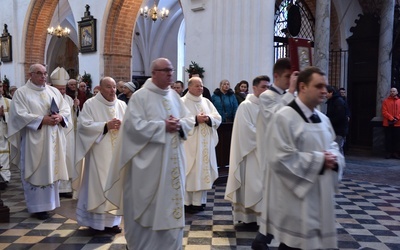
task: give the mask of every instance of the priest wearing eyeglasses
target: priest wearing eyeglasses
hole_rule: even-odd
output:
[[[184,174],[185,156],[183,146],[183,142],[194,125],[194,118],[189,112],[180,98],[170,86],[173,81],[172,77],[174,70],[170,61],[165,58],[160,58],[153,61],[151,65],[152,78],[148,79],[142,87],[132,95],[127,108],[112,163],[113,168],[110,172],[107,183],[105,196],[115,207],[110,209],[123,210],[125,233],[128,249],[154,249],[175,250],[182,249],[183,229],[185,225],[184,214]]]
[[[30,67],[29,72],[30,78],[24,86],[18,88],[13,97],[13,104],[10,108],[9,117],[8,136],[12,146],[11,151],[11,157],[12,163],[18,166],[21,171],[21,176],[27,208],[29,213],[33,213],[39,219],[44,220],[50,217],[49,211],[54,209],[60,206],[59,191],[59,180],[69,180],[66,163],[66,140],[63,128],[67,126],[70,119],[70,108],[58,89],[46,84],[47,72],[45,66],[39,64],[35,64]]]

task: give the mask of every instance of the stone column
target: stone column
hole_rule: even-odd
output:
[[[394,12],[395,0],[383,0],[382,3],[382,8],[380,18],[380,32],[378,64],[377,94],[376,103],[376,117],[382,117],[381,108],[382,102],[389,94],[391,86],[392,59],[393,36]]]
[[[330,30],[330,21],[331,1],[321,0],[316,0],[315,28],[314,47],[314,58],[313,65],[314,65],[320,68],[327,74],[329,74],[328,69],[329,71],[329,52]]]

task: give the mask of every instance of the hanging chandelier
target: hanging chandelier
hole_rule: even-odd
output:
[[[160,18],[162,20],[163,20],[167,18],[169,14],[169,10],[165,8],[163,8],[160,10],[157,9],[157,6],[155,1],[153,5],[151,8],[148,8],[148,6],[143,7],[145,8],[140,8],[140,15],[145,18],[149,18],[155,22],[156,21]]]
[[[59,23],[57,27],[56,28],[52,27],[47,28],[47,33],[50,35],[57,36],[58,38],[62,37],[66,37],[69,36],[70,32],[70,29],[66,28],[68,27],[63,28],[60,26],[59,9],[59,2],[58,0],[57,8],[58,14],[57,12],[58,18],[58,23]]]

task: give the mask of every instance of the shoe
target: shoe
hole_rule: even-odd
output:
[[[251,247],[251,249],[256,250],[269,250],[268,244],[267,246],[265,243],[254,240],[253,241]]]
[[[3,181],[1,182],[0,183],[0,190],[4,190],[8,187],[7,182]]]
[[[67,192],[69,193],[59,193],[59,196],[65,198],[72,198],[73,196],[72,192]]]
[[[400,159],[400,155],[398,153],[394,153],[393,156],[393,158],[398,159]]]
[[[115,226],[111,227],[105,227],[105,230],[103,231],[114,234],[118,234],[122,232],[122,228],[118,226]]]
[[[3,177],[0,175],[0,190],[5,190],[8,186],[8,181],[5,181]]]
[[[48,212],[44,211],[45,212],[39,212],[35,213],[36,218],[38,218],[40,220],[45,220],[49,218],[50,218],[50,214]]]
[[[192,205],[192,210],[198,212],[204,211],[204,207],[202,206],[198,206]]]
[[[385,159],[390,159],[392,155],[391,153],[386,153],[385,155]]]

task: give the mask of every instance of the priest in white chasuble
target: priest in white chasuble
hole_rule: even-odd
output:
[[[188,212],[203,211],[207,200],[207,190],[211,189],[214,181],[218,178],[218,169],[215,148],[218,142],[218,137],[217,130],[221,123],[221,117],[212,102],[202,96],[203,90],[203,84],[200,77],[191,77],[188,82],[188,92],[181,98],[187,108],[195,119],[195,126],[193,130],[189,132],[188,138],[184,143],[186,158],[186,175],[185,198],[185,207]]]
[[[266,231],[274,236],[280,244],[279,249],[337,249],[337,239],[335,223],[334,202],[334,195],[338,188],[345,162],[343,157],[335,140],[335,133],[328,117],[318,111],[316,107],[326,99],[327,91],[327,81],[324,73],[318,67],[309,67],[299,73],[297,84],[298,97],[293,101],[278,111],[274,116],[271,131],[271,138],[267,153],[269,178],[265,180],[267,195],[267,211]]]
[[[69,121],[68,126],[63,129],[66,139],[66,163],[68,172],[69,180],[65,181],[60,181],[59,190],[61,196],[68,198],[72,198],[72,189],[71,182],[72,178],[75,174],[75,158],[74,160],[75,152],[75,131],[74,124],[76,117],[74,110],[74,102],[72,98],[66,94],[66,86],[69,79],[69,76],[66,70],[62,67],[57,67],[50,75],[52,86],[58,89],[62,95],[65,101],[70,108],[71,112],[71,118]]]
[[[4,187],[7,187],[7,183],[11,180],[10,163],[10,150],[9,143],[7,137],[8,129],[7,127],[9,119],[9,111],[11,103],[11,99],[7,98],[3,96],[4,91],[3,88],[3,84],[0,80],[0,167],[1,165],[0,173],[0,177],[1,177],[0,181]]]
[[[112,167],[111,163],[112,155],[115,153],[117,136],[120,132],[120,128],[126,108],[126,103],[116,98],[116,83],[114,79],[110,77],[104,77],[100,82],[100,93],[86,101],[78,118],[78,124],[76,140],[76,167],[78,175],[74,178],[73,187],[78,192],[77,215],[77,220],[79,225],[89,227],[93,229],[115,233],[121,232],[119,225],[121,221],[121,216],[117,216],[110,214],[105,211],[106,201],[104,194],[108,173]]]
[[[51,216],[47,212],[60,206],[58,185],[60,180],[69,180],[66,163],[66,141],[63,127],[67,127],[70,119],[70,108],[59,91],[57,89],[46,84],[47,72],[45,67],[40,64],[33,64],[29,70],[30,78],[24,86],[18,88],[13,97],[13,102],[10,108],[10,117],[8,129],[9,140],[12,146],[11,157],[13,163],[20,167],[21,171],[21,177],[27,206],[30,213],[35,213],[36,217],[40,219],[46,219]]]
[[[165,58],[160,58],[153,61],[151,65],[152,78],[148,79],[140,90],[135,92],[130,99],[118,140],[116,153],[113,158],[112,169],[107,180],[106,197],[113,205],[109,210],[115,210],[120,215],[123,211],[125,236],[128,249],[158,249],[175,250],[182,249],[183,229],[185,224],[183,207],[184,195],[184,175],[185,157],[183,142],[194,125],[194,117],[188,112],[179,96],[170,86],[173,81],[172,77],[174,70],[170,61]]]
[[[233,216],[234,222],[239,222],[250,223],[257,222],[257,217],[261,212],[261,205],[263,182],[263,170],[258,161],[257,156],[256,133],[256,124],[259,111],[259,98],[260,94],[267,90],[271,79],[267,76],[258,76],[253,81],[253,94],[248,94],[245,100],[238,107],[233,125],[230,154],[229,171],[225,194],[225,199],[233,202]],[[263,148],[262,151],[268,150]]]

